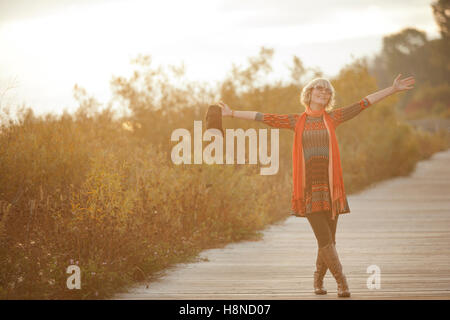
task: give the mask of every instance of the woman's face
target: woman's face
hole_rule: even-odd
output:
[[[329,100],[331,96],[331,90],[328,88],[318,84],[317,83],[312,90],[311,95],[311,103],[314,103],[323,107],[323,108],[327,105]]]

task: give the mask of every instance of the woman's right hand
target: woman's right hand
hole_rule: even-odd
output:
[[[230,116],[232,115],[232,111],[229,106],[222,101],[221,101],[217,104],[221,107],[222,111],[222,116]]]

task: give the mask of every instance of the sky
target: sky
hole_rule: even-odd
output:
[[[371,57],[381,49],[383,36],[398,32],[407,27],[413,27],[426,32],[429,40],[440,36],[433,17],[430,0],[357,0],[316,0],[312,1],[294,0],[161,0],[0,0],[0,106],[24,104],[31,107],[36,114],[74,112],[78,104],[73,97],[73,88],[76,83],[103,104],[111,98],[110,81],[113,76],[128,76],[132,70],[130,60],[140,55],[151,55],[153,65],[185,65],[187,79],[197,81],[207,81],[212,84],[222,79],[230,72],[232,64],[245,65],[249,57],[257,55],[262,46],[274,49],[273,74],[277,79],[287,79],[293,55],[298,56],[306,67],[320,68],[327,77],[335,76],[343,66],[362,56]],[[10,84],[12,89],[1,95]]]

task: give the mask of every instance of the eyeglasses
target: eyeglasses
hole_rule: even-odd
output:
[[[322,85],[317,85],[315,86],[314,87],[314,88],[321,92],[326,92],[324,93],[330,94],[332,93],[331,89],[330,89],[326,87],[320,86]]]

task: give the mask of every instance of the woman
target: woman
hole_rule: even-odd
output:
[[[350,292],[335,246],[335,238],[338,216],[350,212],[343,184],[341,163],[335,129],[340,124],[351,119],[370,106],[392,94],[402,91],[411,89],[415,81],[413,77],[402,79],[400,73],[395,79],[392,86],[376,92],[346,107],[332,110],[334,104],[335,92],[333,87],[327,79],[317,78],[308,83],[303,89],[299,100],[307,110],[301,114],[274,114],[251,111],[235,111],[221,101],[219,105],[222,109],[222,116],[261,121],[270,126],[278,128],[287,128],[294,131],[293,157],[293,176],[292,215],[307,218],[315,235],[318,245],[318,250],[314,275],[314,287],[316,295],[328,293],[323,287],[323,279],[328,268],[338,283],[338,297],[350,297]]]

